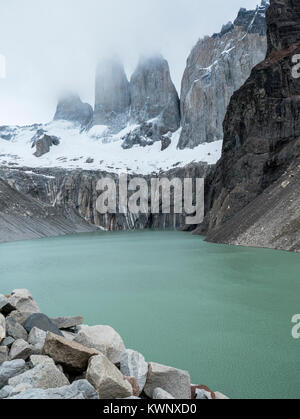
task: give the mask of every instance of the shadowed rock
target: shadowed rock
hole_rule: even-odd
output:
[[[299,230],[300,226],[299,198],[300,160],[300,81],[293,74],[293,56],[300,53],[300,3],[292,0],[272,0],[267,14],[268,32],[268,53],[266,59],[254,68],[248,80],[232,97],[224,123],[224,142],[222,156],[212,176],[207,178],[206,189],[206,209],[208,213],[205,222],[204,228],[209,231],[208,239],[215,242],[230,243],[293,250],[300,250]]]

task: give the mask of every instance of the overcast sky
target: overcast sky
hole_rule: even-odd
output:
[[[261,0],[31,0],[0,0],[0,55],[6,56],[6,79],[0,79],[0,124],[30,124],[36,122],[48,122],[53,117],[59,92],[65,89],[77,90],[84,101],[94,104],[94,80],[95,66],[97,59],[112,53],[121,55],[129,77],[132,72],[140,53],[151,52],[160,52],[168,59],[173,79],[178,89],[189,52],[199,38],[219,31],[223,24],[234,19],[240,7],[253,8]]]

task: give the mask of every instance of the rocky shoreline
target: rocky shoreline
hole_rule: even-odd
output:
[[[214,392],[204,385],[192,385],[189,373],[175,368],[146,361],[142,354],[126,348],[120,335],[109,326],[83,326],[83,317],[62,317],[51,319],[41,312],[29,291],[19,289],[6,296],[0,293],[0,399],[157,399],[179,399],[183,400],[194,399],[228,399],[219,392]]]

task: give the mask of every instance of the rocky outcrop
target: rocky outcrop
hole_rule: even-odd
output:
[[[36,147],[36,150],[34,154],[37,157],[41,157],[45,154],[49,153],[50,149],[53,145],[56,146],[60,144],[60,139],[54,136],[50,136],[45,134],[36,139],[33,144],[32,147]]]
[[[167,61],[161,55],[141,58],[137,68],[131,78],[130,82],[131,104],[131,122],[139,124],[146,124],[141,129],[141,136],[146,136],[155,141],[160,140],[161,136],[169,132],[174,132],[180,127],[180,119],[179,98],[175,87],[171,79],[169,66]],[[144,134],[147,130],[147,135]]]
[[[9,184],[0,179],[0,242],[22,240],[61,235],[68,234],[74,232],[81,232],[96,231],[95,227],[88,224],[72,210],[67,210],[60,208],[55,208],[51,205],[38,201],[31,196],[25,195],[9,186]]]
[[[204,227],[208,233],[208,239],[212,241],[268,247],[292,250],[300,250],[299,173],[300,149],[300,80],[293,75],[293,56],[300,53],[300,3],[290,0],[273,0],[267,13],[268,31],[268,53],[266,59],[254,68],[248,80],[232,97],[224,123],[224,141],[222,157],[213,174],[207,178],[207,209],[208,213]]]
[[[241,9],[235,22],[225,25],[220,33],[200,40],[193,49],[187,61],[187,66],[182,80],[181,97],[182,131],[178,146],[180,149],[193,148],[202,143],[223,140],[223,130],[222,126],[228,104],[233,93],[240,88],[249,76],[253,67],[265,58],[267,48],[265,15],[268,5],[267,1],[263,0],[261,6],[255,10],[249,11]]]
[[[85,326],[85,330],[89,329],[90,338],[88,342],[89,348],[77,343],[48,332],[42,346],[39,350],[33,347],[31,337],[22,341],[17,341],[11,346],[4,346],[2,341],[0,356],[0,399],[140,399],[138,398],[159,400],[168,399],[184,399],[188,400],[196,398],[196,392],[193,388],[202,388],[202,386],[191,386],[189,373],[175,368],[154,363],[148,363],[142,355],[132,350],[127,350],[120,335],[110,327],[97,325],[92,327]],[[82,328],[74,326],[72,319],[81,319],[81,317],[72,317],[68,319],[72,326],[67,331],[80,338]],[[122,354],[116,358],[122,361],[116,364],[111,354],[116,354],[116,348],[123,350]],[[33,304],[37,305],[28,290],[21,290],[23,294],[30,296]],[[1,361],[3,354],[9,354],[9,359],[18,358],[10,361]],[[2,315],[0,309],[0,314],[3,318],[4,324],[3,328],[8,329],[5,325],[9,316]],[[30,333],[34,332],[33,338],[39,338],[39,334],[35,327]],[[11,296],[2,296],[8,300],[14,295],[18,294],[20,290],[15,290]],[[65,329],[67,319],[60,325]],[[7,341],[10,336],[8,331]],[[102,347],[98,342],[103,342]]]
[[[67,95],[63,97],[59,100],[54,118],[54,120],[63,120],[77,123],[84,127],[90,124],[92,120],[93,116],[93,108],[88,103],[83,103],[78,95],[71,94],[73,95]]]
[[[113,132],[118,132],[126,126],[129,117],[130,99],[130,91],[129,84],[123,65],[117,58],[113,58],[113,59],[100,61],[97,67],[96,77],[95,106],[93,120],[93,125],[106,125],[111,128]]]

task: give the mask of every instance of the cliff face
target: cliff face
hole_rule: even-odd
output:
[[[13,241],[63,235],[72,233],[89,232],[96,231],[97,229],[83,220],[76,212],[71,209],[64,209],[51,206],[46,204],[20,192],[9,186],[9,184],[0,179],[0,242]]]
[[[120,131],[128,122],[130,103],[130,92],[129,83],[122,63],[117,59],[111,59],[99,63],[97,67],[96,76],[95,106],[93,125],[106,125],[112,128],[116,132]]]
[[[255,10],[249,11],[241,9],[234,23],[230,22],[222,28],[221,32],[210,37],[206,37],[198,42],[192,51],[187,61],[187,66],[182,80],[181,97],[182,131],[178,146],[182,149],[187,147],[193,148],[202,143],[223,140],[223,130],[222,125],[231,96],[248,78],[253,67],[265,58],[267,47],[265,14],[268,6],[267,2],[263,0],[262,5]]]
[[[96,203],[99,193],[96,188],[97,184],[99,180],[108,176],[114,179],[118,188],[119,181],[119,177],[115,174],[99,171],[86,171],[80,170],[66,171],[62,169],[35,169],[21,168],[12,170],[11,168],[0,168],[0,178],[4,179],[8,184],[18,192],[36,200],[50,207],[62,211],[67,211],[78,214],[83,218],[83,223],[87,222],[106,230],[126,230],[152,228],[161,229],[172,229],[184,227],[186,214],[175,214],[173,200],[171,199],[171,214],[134,214],[130,213],[126,214],[121,213],[102,215],[96,210]],[[208,174],[212,167],[204,163],[202,164],[191,164],[183,168],[174,169],[159,176],[170,179],[177,178],[183,179],[186,178],[203,178]],[[150,191],[150,179],[160,175],[142,176],[147,181],[149,188],[149,207],[151,198]],[[134,177],[134,175],[128,175],[128,181]]]
[[[213,241],[300,250],[299,241],[300,213],[297,192],[300,184],[294,181],[299,178],[300,150],[300,80],[293,76],[293,56],[300,53],[300,2],[291,0],[273,0],[267,14],[268,32],[268,53],[266,59],[254,68],[248,80],[233,96],[230,102],[224,123],[224,142],[222,156],[213,175],[207,178],[207,214],[205,226],[209,233],[207,238]],[[261,233],[255,226],[261,225]],[[282,203],[285,202],[286,212]]]

